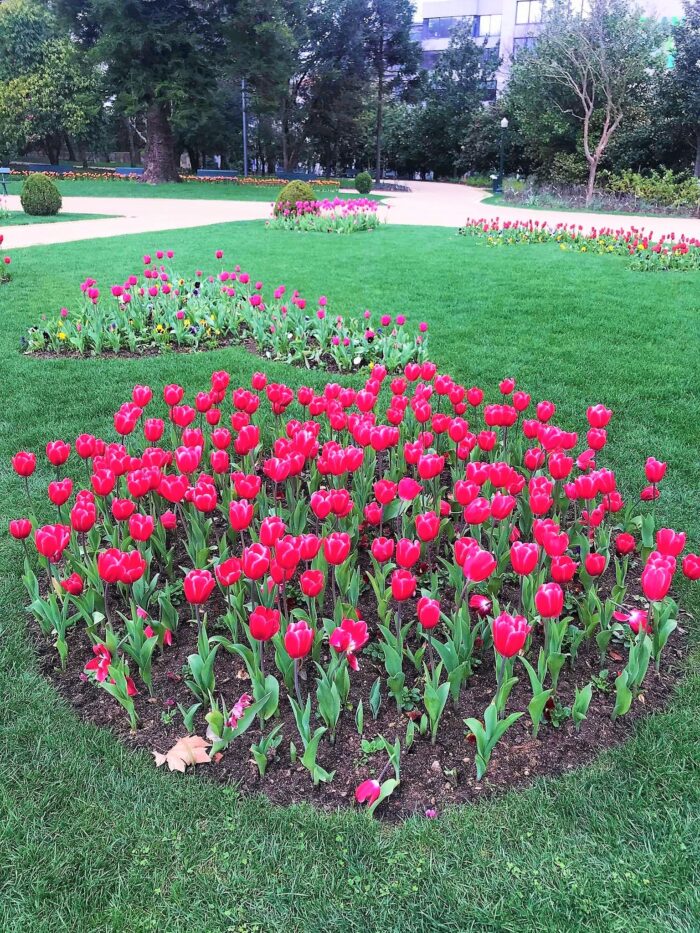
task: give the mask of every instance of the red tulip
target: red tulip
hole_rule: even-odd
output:
[[[539,555],[539,549],[537,543],[528,543],[516,541],[512,545],[510,549],[510,557],[511,563],[516,574],[523,576],[528,575],[533,572],[538,563]]]
[[[429,630],[437,626],[440,620],[440,604],[438,600],[423,596],[419,599],[416,605],[418,620],[424,628]]]
[[[135,513],[129,519],[129,536],[136,541],[143,542],[147,541],[153,533],[155,525],[154,518],[150,515]]]
[[[306,570],[300,575],[299,582],[302,593],[308,598],[315,598],[319,596],[323,589],[325,584],[324,576],[322,570]]]
[[[358,662],[355,655],[367,642],[369,637],[366,623],[360,619],[356,620],[344,618],[341,623],[331,634],[329,641],[330,646],[338,653],[345,653],[350,667],[354,670],[358,670]]]
[[[473,609],[480,617],[484,618],[489,615],[492,607],[492,601],[486,596],[479,594],[473,594],[469,600],[469,608]]]
[[[566,555],[552,557],[550,570],[553,580],[560,584],[567,583],[571,581],[576,572],[578,565],[570,556]]]
[[[394,553],[395,544],[392,538],[381,537],[373,539],[371,546],[371,552],[373,556],[380,564],[390,560]]]
[[[490,552],[482,549],[478,545],[469,550],[462,566],[465,578],[470,582],[479,583],[487,579],[493,572],[497,565],[497,561]]]
[[[12,537],[18,540],[24,540],[30,536],[32,529],[32,524],[30,520],[25,518],[18,519],[12,520],[9,523],[9,532]]]
[[[215,568],[215,572],[216,578],[220,585],[226,587],[233,585],[240,579],[242,573],[240,560],[236,557],[230,557],[218,564]]]
[[[260,543],[268,547],[274,547],[280,538],[285,534],[286,528],[286,524],[280,516],[270,515],[263,520],[260,526],[259,537]]]
[[[13,468],[18,475],[25,478],[32,475],[36,466],[36,457],[33,453],[25,451],[20,451],[12,457],[12,464]]]
[[[302,559],[299,541],[299,537],[292,535],[285,535],[278,540],[275,545],[275,558],[279,565],[286,570],[294,570],[298,565]]]
[[[69,594],[75,596],[80,596],[83,590],[84,582],[78,573],[74,572],[70,576],[63,580],[59,581],[62,588]]]
[[[407,502],[412,501],[423,491],[423,486],[412,478],[410,477],[404,477],[399,481],[397,489],[399,498]]]
[[[398,541],[396,548],[396,562],[399,567],[405,569],[409,569],[419,560],[420,556],[421,546],[419,541],[413,541],[403,538]]]
[[[136,509],[136,503],[130,499],[113,499],[110,506],[113,517],[117,521],[125,521],[132,516]]]
[[[445,464],[445,457],[435,454],[426,454],[419,459],[418,464],[418,473],[421,479],[425,480],[429,480],[441,475]]]
[[[251,500],[255,498],[261,489],[261,477],[254,475],[248,475],[241,473],[234,473],[232,476],[236,493],[239,497]]]
[[[229,518],[232,529],[237,532],[241,532],[249,527],[253,518],[253,506],[248,500],[244,499],[232,500],[229,505]]]
[[[86,671],[95,672],[95,679],[99,682],[104,682],[108,676],[108,670],[111,663],[111,655],[105,645],[101,644],[93,645],[92,650],[95,657],[86,664],[84,670]]]
[[[372,779],[362,782],[356,789],[355,794],[355,798],[358,803],[370,806],[379,798],[381,791],[381,786],[378,781]]]
[[[408,570],[402,569],[393,570],[391,577],[391,588],[393,597],[398,601],[404,601],[410,598],[414,595],[417,584],[416,578]]]
[[[249,619],[249,624],[251,637],[258,641],[264,642],[269,640],[280,630],[280,614],[278,610],[261,606],[257,606],[250,614]]]
[[[301,620],[297,622],[290,623],[284,636],[284,645],[288,655],[295,660],[303,659],[310,652],[314,638],[314,630],[310,628],[305,620]]]
[[[378,502],[370,502],[365,506],[364,513],[365,520],[371,525],[375,526],[381,524],[383,516],[383,508]]]
[[[660,602],[665,598],[670,588],[672,580],[672,573],[667,567],[655,562],[648,561],[642,573],[641,579],[642,589],[645,596],[650,602]]]
[[[686,537],[685,533],[677,533],[671,529],[663,528],[658,530],[656,537],[656,545],[657,549],[660,553],[674,557],[679,556],[685,547]]]
[[[111,548],[97,554],[97,568],[100,579],[107,584],[113,584],[117,582],[121,579],[121,567],[123,552],[117,548]]]
[[[48,443],[46,446],[46,452],[47,458],[52,465],[57,467],[62,465],[68,460],[71,449],[71,445],[61,440],[57,440]]]
[[[48,496],[51,503],[59,507],[65,503],[69,499],[72,492],[73,484],[72,480],[68,477],[62,480],[56,480],[49,483],[48,490]]]
[[[193,605],[200,605],[206,602],[209,598],[215,586],[215,580],[211,572],[205,569],[193,569],[187,573],[184,580],[183,587],[186,600]]]
[[[184,390],[181,386],[172,384],[164,387],[163,395],[165,403],[170,407],[178,405],[184,396]]]
[[[390,503],[396,498],[397,492],[397,484],[388,480],[383,479],[373,484],[374,496],[381,505],[386,505]]]
[[[133,583],[140,579],[144,574],[147,568],[146,562],[142,555],[136,550],[130,550],[122,553],[120,565],[120,582],[127,584]]]
[[[495,650],[503,657],[508,658],[513,657],[521,651],[531,631],[531,627],[523,616],[512,616],[503,611],[499,616],[494,619],[492,625],[493,641]]]
[[[341,532],[333,532],[323,540],[323,550],[326,561],[331,565],[337,566],[341,564],[346,560],[350,553],[351,541],[350,537],[347,533]]]
[[[95,455],[97,446],[96,438],[92,435],[88,434],[80,434],[75,441],[75,449],[77,454],[83,459],[90,459]]]
[[[587,419],[591,428],[605,428],[611,419],[612,411],[600,404],[587,408]]]
[[[419,539],[424,542],[430,542],[436,538],[440,529],[440,520],[435,512],[431,511],[426,513],[415,515],[416,533]]]
[[[664,477],[666,472],[667,466],[666,462],[658,461],[653,457],[649,457],[646,462],[645,467],[645,474],[648,481],[653,484],[659,483]]]
[[[635,550],[636,544],[635,537],[631,534],[623,532],[617,535],[615,539],[615,548],[619,555],[627,555],[631,553]]]
[[[585,568],[587,573],[591,576],[597,576],[604,572],[606,564],[606,558],[604,554],[602,554],[591,552],[585,557]]]
[[[563,610],[564,596],[562,589],[557,583],[548,583],[540,586],[535,595],[535,604],[539,615],[543,618],[558,618],[561,614]]]
[[[692,553],[684,556],[682,563],[682,571],[685,576],[692,581],[700,580],[700,556]]]
[[[261,543],[255,543],[243,550],[241,557],[241,565],[243,573],[247,579],[254,580],[258,580],[262,578],[267,571],[270,563],[270,553],[268,548]]]

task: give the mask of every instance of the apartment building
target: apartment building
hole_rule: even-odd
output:
[[[487,89],[487,97],[494,97],[505,82],[513,56],[534,42],[541,27],[543,9],[547,0],[424,0],[418,7],[412,35],[423,46],[423,67],[432,68],[440,52],[447,48],[453,30],[464,23],[468,26],[475,41],[484,45],[486,54],[502,61],[492,86]],[[646,15],[670,18],[682,16],[682,0],[647,0],[641,4]],[[571,0],[571,8],[575,11],[584,9],[587,0]]]

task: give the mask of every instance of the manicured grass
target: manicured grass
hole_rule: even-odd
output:
[[[239,799],[234,789],[155,770],[149,756],[131,753],[107,733],[83,724],[38,674],[24,616],[18,547],[4,535],[0,540],[0,802],[0,928],[4,931],[175,931],[424,933],[618,931],[622,933],[690,933],[700,928],[697,840],[700,836],[700,681],[697,650],[670,710],[640,723],[633,739],[584,770],[483,804],[394,827],[370,822],[361,813],[321,814],[306,806],[275,810],[263,799]],[[276,236],[254,223],[167,232],[181,268],[207,267],[216,248],[271,286],[283,282],[311,298],[325,293],[331,311],[373,308],[428,320],[433,358],[462,382],[487,386],[493,397],[499,377],[512,375],[537,398],[550,398],[558,404],[557,421],[581,430],[586,406],[601,401],[614,409],[609,459],[624,492],[633,495],[643,482],[643,460],[651,453],[670,462],[657,515],[672,527],[686,528],[696,549],[700,540],[698,274],[634,275],[618,257],[581,256],[545,246],[498,251],[444,229],[388,227],[365,237]],[[226,368],[244,383],[261,363],[240,349],[135,360],[39,360],[17,354],[18,337],[40,312],[75,305],[79,280],[93,274],[104,287],[140,266],[140,257],[167,239],[149,235],[16,251],[11,284],[1,287],[0,376],[4,392],[0,432],[0,507],[2,523],[23,512],[23,493],[9,466],[9,455],[21,447],[41,451],[47,440],[88,431],[108,434],[112,410],[129,397],[133,383],[181,382],[189,392],[204,385],[213,369]],[[325,376],[271,364],[271,379],[323,385]],[[31,484],[37,500],[51,475],[43,462]],[[698,610],[697,591],[683,594],[686,607]]]
[[[21,226],[37,224],[74,221],[83,220],[94,220],[107,218],[112,215],[96,214],[60,213],[56,215],[48,216],[34,216],[26,214],[22,211],[12,211],[4,215],[0,215],[0,230],[5,227],[10,226]]]
[[[219,183],[190,181],[152,185],[130,180],[116,180],[80,179],[54,179],[63,197],[146,198],[264,201],[274,202],[282,186],[265,186],[241,185],[224,182]],[[332,198],[340,193],[337,187],[313,186],[318,199]],[[13,177],[8,185],[9,194],[20,194],[22,180]],[[355,191],[343,191],[341,197],[345,199],[362,197]],[[369,195],[373,200],[381,200],[383,195]]]

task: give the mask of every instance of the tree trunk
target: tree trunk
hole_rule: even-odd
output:
[[[78,161],[72,139],[68,133],[64,133],[64,138],[68,154],[69,161],[74,163]]]
[[[45,139],[44,148],[50,164],[54,165],[58,164],[60,156],[61,142],[60,137],[50,136]]]
[[[145,182],[153,184],[178,181],[179,177],[176,168],[174,141],[168,114],[164,104],[154,103],[149,107],[146,118],[147,128],[147,142],[145,158],[145,169],[143,178]]]
[[[593,199],[598,163],[598,159],[593,159],[589,161],[589,172],[586,190],[585,206],[587,207],[591,204]]]
[[[700,125],[696,129],[696,149],[694,169],[694,176],[700,180]]]
[[[140,161],[140,156],[136,146],[134,129],[130,120],[127,116],[125,119],[129,151],[130,166],[134,167],[138,165]]]
[[[194,148],[190,147],[186,147],[186,150],[189,157],[191,168],[191,173],[196,174],[197,170],[202,167],[202,164],[199,151]]]
[[[377,185],[381,182],[381,163],[382,141],[383,105],[383,90],[384,73],[383,58],[383,38],[380,43],[380,48],[381,64],[378,73],[377,107],[376,126],[376,154],[375,177]]]

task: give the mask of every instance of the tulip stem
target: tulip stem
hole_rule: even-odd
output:
[[[294,659],[294,684],[296,696],[301,707],[302,704],[302,699],[299,681],[299,663],[298,659]]]
[[[434,656],[432,638],[429,631],[426,633],[427,637],[429,653],[429,660],[431,672],[431,675],[434,681],[435,673]]]

